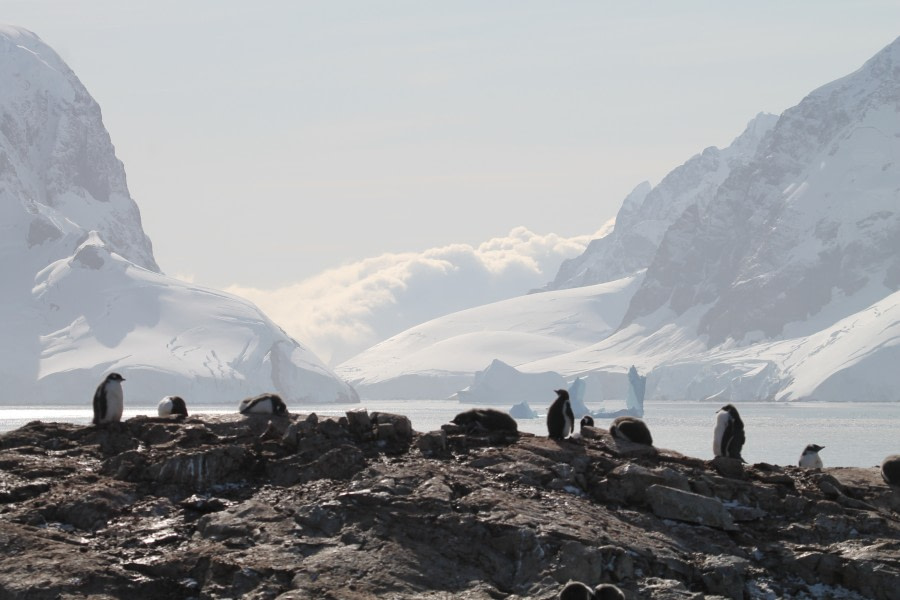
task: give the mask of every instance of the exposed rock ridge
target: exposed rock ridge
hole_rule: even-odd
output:
[[[194,417],[181,421],[141,417],[103,428],[36,422],[0,436],[0,598],[112,597],[171,598],[552,598],[570,578],[592,584],[614,582],[632,598],[808,598],[814,589],[886,600],[893,597],[900,572],[900,500],[871,469],[804,470],[722,460],[707,462],[668,451],[614,440],[605,430],[586,428],[583,439],[566,441],[502,432],[468,435],[453,424],[426,434],[414,432],[405,416],[351,411],[339,419],[302,415],[279,417]]]

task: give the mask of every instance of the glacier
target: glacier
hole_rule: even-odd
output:
[[[423,397],[447,397],[438,382],[464,387],[471,384],[475,373],[499,359],[523,374],[555,372],[569,381],[579,377],[602,379],[603,384],[586,387],[624,399],[628,392],[626,370],[633,364],[646,377],[646,400],[745,401],[900,401],[900,374],[895,367],[899,345],[897,312],[900,284],[900,52],[900,40],[895,40],[853,73],[813,91],[798,104],[777,116],[758,114],[727,149],[708,148],[675,169],[655,187],[643,182],[624,200],[611,233],[590,243],[582,255],[564,262],[555,279],[538,293],[444,316],[390,338],[336,367],[366,398],[375,387],[381,395],[389,395],[394,381],[410,381],[427,373],[416,391]]]

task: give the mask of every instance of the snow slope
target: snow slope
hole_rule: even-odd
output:
[[[150,242],[142,229],[139,210],[127,191],[124,171],[102,123],[100,109],[68,67],[36,35],[16,27],[0,26],[0,277],[4,283],[0,290],[0,368],[5,383],[2,403],[31,404],[89,403],[95,387],[107,371],[118,370],[126,379],[126,402],[154,402],[166,394],[184,395],[189,404],[229,401],[266,391],[277,391],[293,402],[358,401],[355,391],[326,368],[312,353],[284,333],[251,304],[233,296],[187,284],[164,276],[154,261]]]
[[[676,169],[655,189],[643,183],[625,200],[612,234],[590,244],[582,256],[566,262],[542,299],[528,297],[491,307],[510,327],[493,327],[486,312],[461,313],[420,326],[416,356],[429,356],[429,370],[440,363],[458,377],[484,369],[497,357],[523,373],[554,371],[570,379],[580,375],[622,376],[631,363],[648,376],[646,400],[677,399],[721,401],[802,399],[900,401],[900,371],[895,368],[898,350],[897,311],[900,265],[900,39],[873,57],[858,71],[815,91],[776,120],[761,114],[726,151],[710,149]],[[643,270],[643,276],[616,297],[624,312],[580,307],[588,319],[604,318],[610,327],[588,342],[569,336],[577,327],[557,327],[555,316],[544,312],[564,291],[598,289]],[[397,358],[391,351],[403,345],[404,333],[339,366],[338,373],[352,374],[364,396],[376,370],[390,366],[379,382],[381,394],[390,387],[385,377],[412,377],[423,368],[422,360]],[[516,314],[556,344],[518,344],[515,353],[492,352],[497,340],[523,333],[513,322]],[[440,352],[443,345],[469,327],[464,354]],[[564,351],[567,342],[580,347]]]

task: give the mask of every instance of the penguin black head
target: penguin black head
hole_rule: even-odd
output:
[[[272,402],[272,410],[273,414],[278,415],[287,415],[287,409],[286,405],[282,399],[277,395],[273,394],[271,402]]]
[[[120,374],[116,372],[111,372],[113,373],[110,373],[106,376],[105,381],[125,381],[125,378],[120,375]]]
[[[563,389],[555,390],[555,391],[560,399],[568,400],[569,398],[569,394],[567,390]]]
[[[719,410],[728,412],[733,418],[738,416],[738,412],[736,408],[731,404],[726,404]]]
[[[600,584],[594,588],[594,598],[597,600],[625,600],[625,595],[619,587],[612,584]]]
[[[816,453],[825,448],[824,446],[820,446],[816,444],[810,444],[805,447],[803,454],[804,453]]]
[[[583,428],[588,426],[592,427],[595,425],[594,420],[591,415],[585,415],[582,419],[580,423],[581,428]]]

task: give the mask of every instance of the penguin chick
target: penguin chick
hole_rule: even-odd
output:
[[[798,465],[803,468],[817,468],[821,469],[823,466],[823,462],[818,452],[825,447],[814,444],[809,444],[804,449],[798,462]]]
[[[648,445],[652,446],[653,442],[649,429],[643,420],[635,417],[624,416],[615,418],[609,429],[611,435],[618,438],[635,443]]]
[[[885,482],[893,486],[900,486],[900,454],[896,454],[894,455],[890,455],[884,459],[881,465],[881,474]]]
[[[716,425],[714,431],[713,450],[715,456],[721,456],[735,458],[745,462],[741,455],[742,448],[745,442],[744,425],[736,408],[732,404],[727,404],[718,411],[716,417]]]
[[[553,439],[564,439],[572,433],[574,428],[574,414],[572,410],[568,391],[563,389],[556,390],[557,397],[551,405],[547,414],[547,424],[549,437]]]
[[[124,408],[124,394],[121,383],[125,380],[119,373],[114,372],[107,375],[97,388],[93,398],[93,417],[92,424],[97,425],[103,423],[120,422]]]
[[[187,417],[188,415],[185,401],[179,396],[166,396],[158,403],[158,416],[163,417],[167,417],[172,415],[176,415],[182,417]]]
[[[263,394],[242,400],[239,407],[239,412],[244,415],[252,414],[287,415],[287,409],[285,404],[279,395],[275,394]]]

